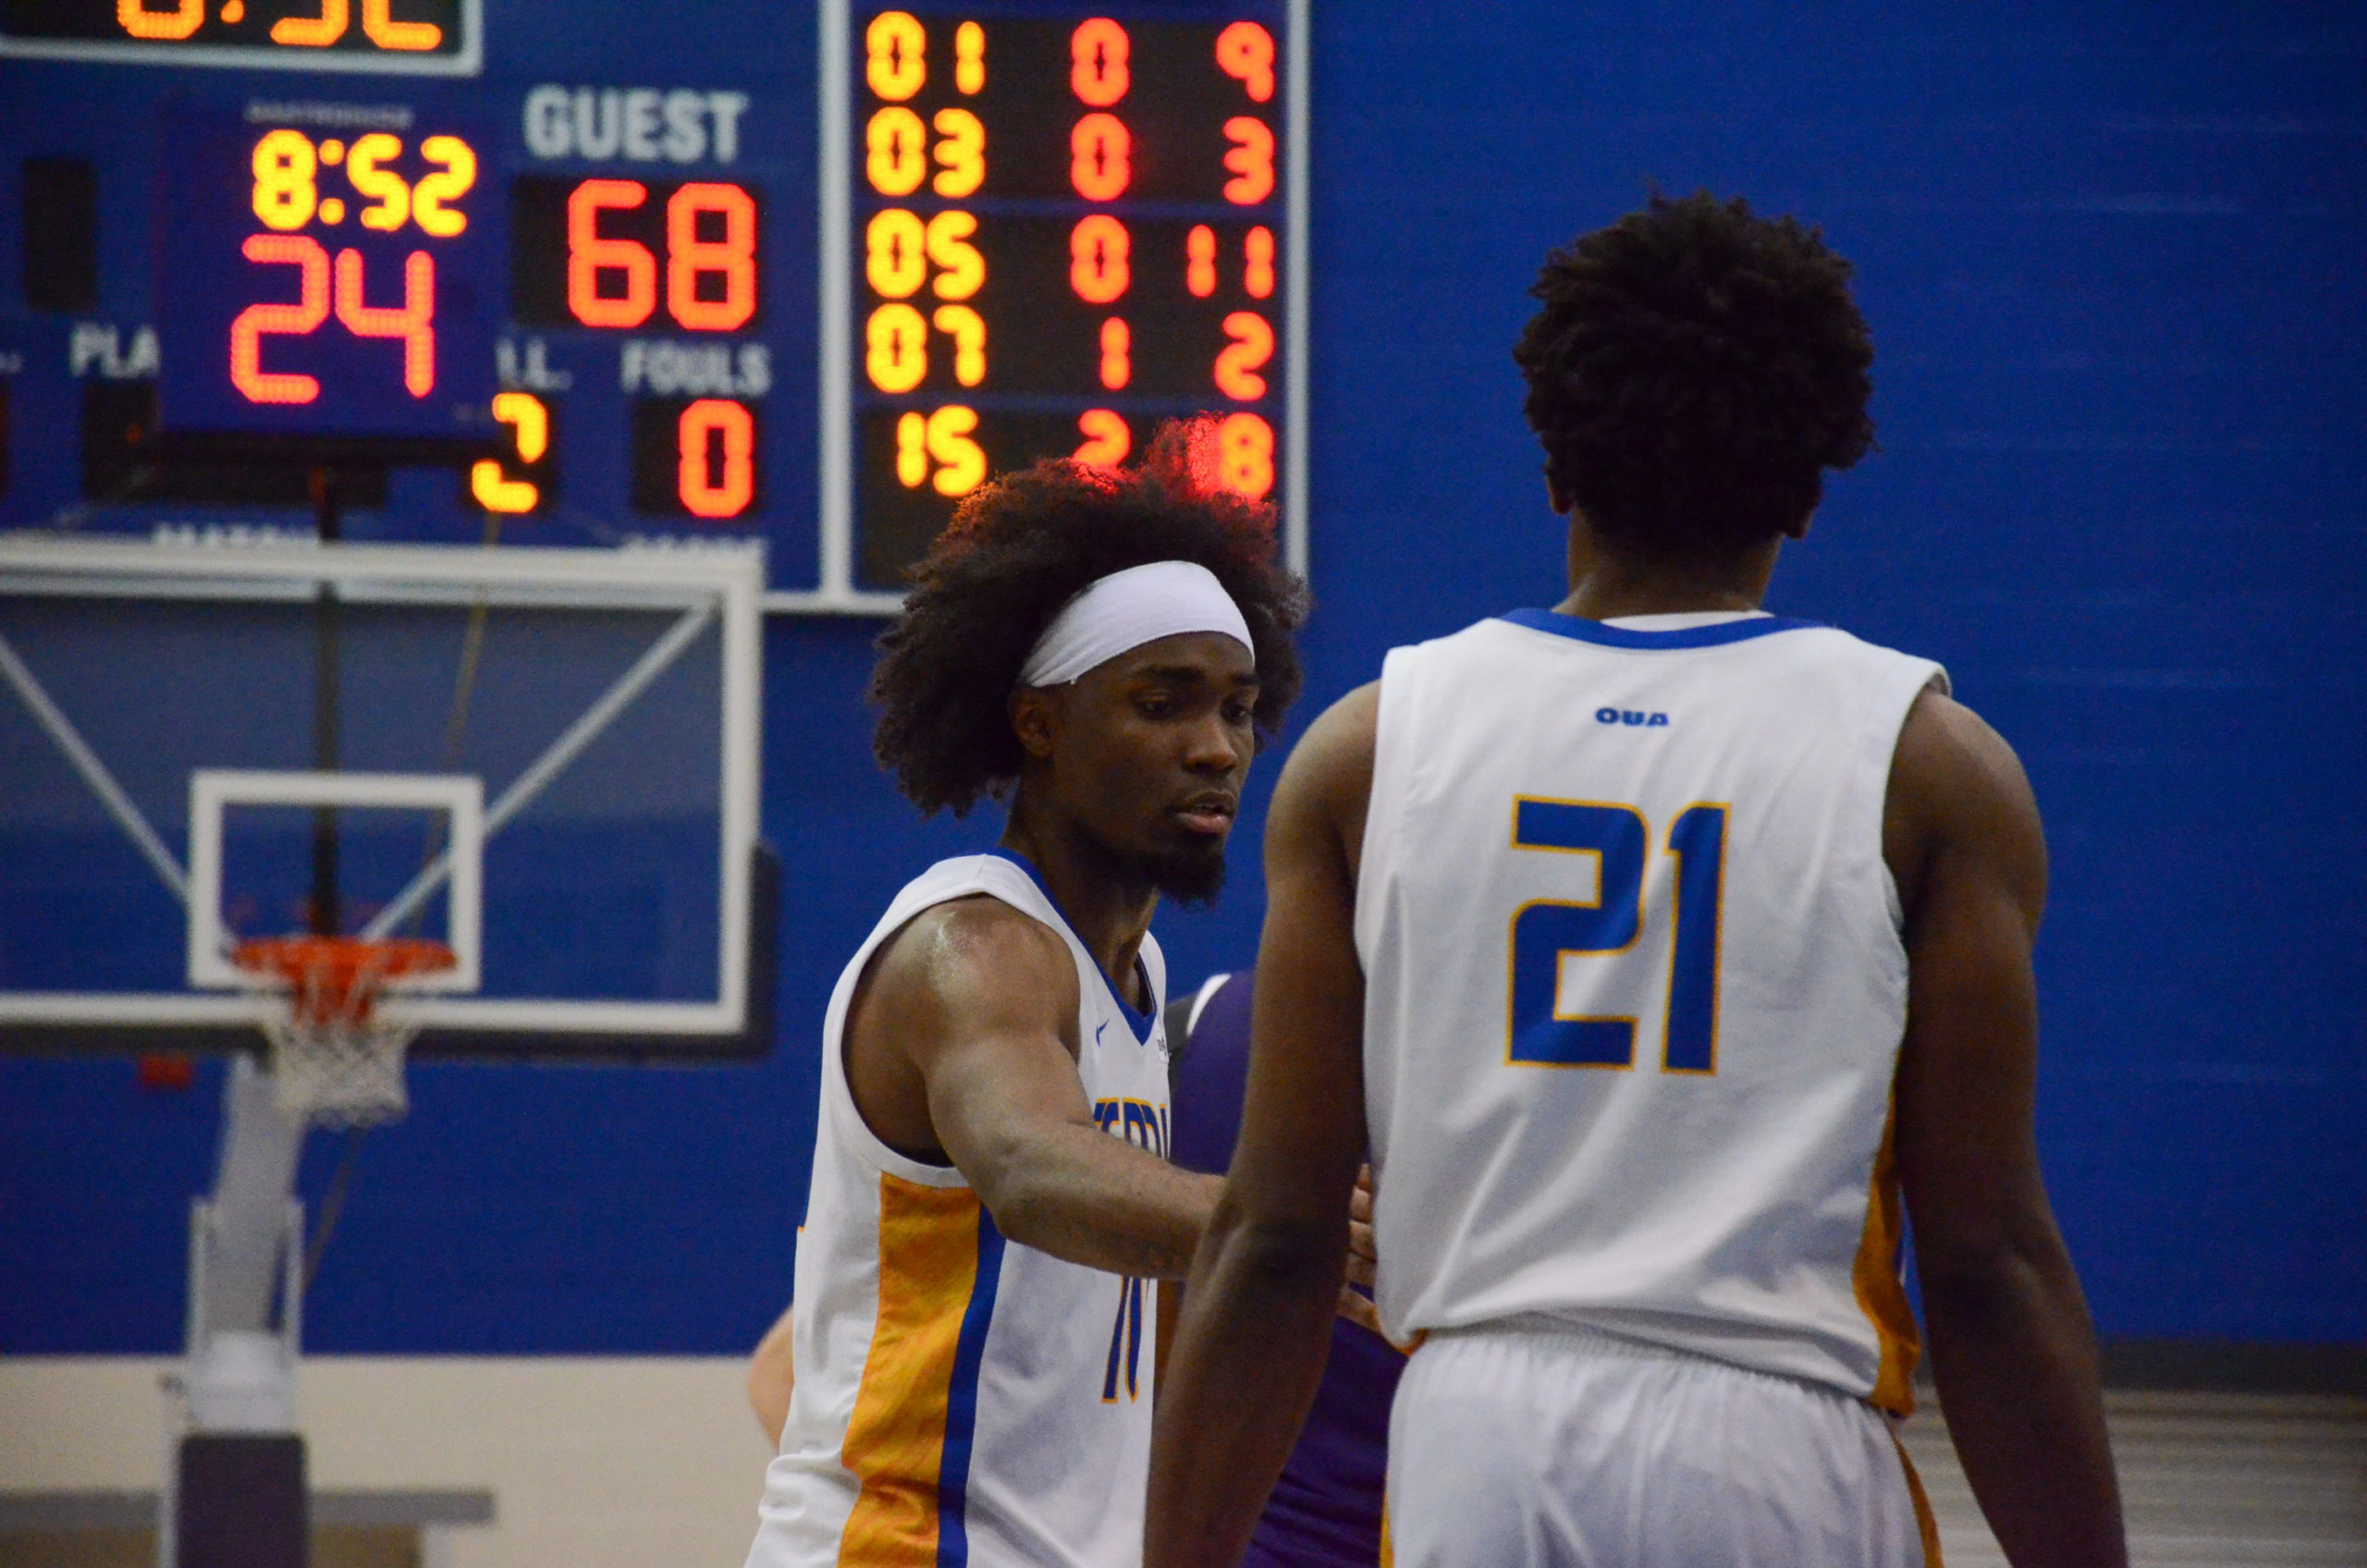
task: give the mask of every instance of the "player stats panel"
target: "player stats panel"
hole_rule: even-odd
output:
[[[1294,510],[1285,480],[1298,421],[1289,368],[1302,337],[1294,265],[1289,49],[1295,35],[1283,5],[1096,9],[989,6],[852,8],[825,137],[827,196],[836,206],[837,278],[825,280],[826,374],[825,520],[841,519],[856,593],[891,593],[964,497],[991,476],[1052,455],[1113,464],[1134,456],[1162,418],[1213,414],[1222,483]]]

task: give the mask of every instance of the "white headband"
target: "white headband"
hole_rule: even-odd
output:
[[[1049,687],[1070,682],[1110,659],[1159,638],[1191,632],[1211,632],[1229,636],[1254,652],[1254,644],[1242,612],[1211,571],[1196,563],[1170,560],[1134,567],[1098,579],[1073,596],[1047,627],[1022,667],[1020,683],[1031,687]]]

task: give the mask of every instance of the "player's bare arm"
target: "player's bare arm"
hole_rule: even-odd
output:
[[[752,1354],[746,1387],[751,1407],[769,1442],[779,1448],[794,1387],[793,1308],[785,1308]]]
[[[1259,951],[1253,1054],[1240,1139],[1215,1217],[1195,1263],[1155,1424],[1145,1555],[1149,1568],[1236,1563],[1319,1381],[1348,1249],[1350,1199],[1367,1143],[1361,1059],[1363,978],[1352,937],[1357,854],[1372,773],[1379,687],[1354,692],[1315,722],[1286,765],[1269,814],[1266,846],[1269,906]]]
[[[1908,716],[1895,753],[1884,824],[1885,853],[1900,888],[1910,970],[1908,1022],[1896,1084],[1896,1151],[1922,1288],[1933,1373],[1957,1452],[1991,1526],[2016,1568],[2073,1564],[2116,1568],[2127,1562],[2116,1488],[2102,1412],[2097,1358],[2089,1314],[2042,1186],[2033,1133],[2036,1006],[2030,954],[2045,896],[2046,855],[2036,802],[2012,749],[1975,714],[1935,692],[1925,692]]]
[[[1108,1134],[1096,1122],[1077,1072],[1078,980],[1071,953],[1056,932],[990,897],[941,904],[916,918],[884,948],[849,1021],[846,1069],[857,1106],[880,1139],[913,1158],[959,1169],[1007,1238],[1072,1262],[1126,1275],[1172,1277],[1184,1273],[1220,1183],[1185,1171]]]

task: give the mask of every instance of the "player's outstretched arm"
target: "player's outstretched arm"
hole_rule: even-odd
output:
[[[1363,980],[1353,940],[1355,860],[1372,768],[1378,688],[1368,687],[1343,700],[1316,722],[1284,767],[1269,816],[1266,844],[1268,907],[1257,962],[1250,1070],[1240,1135],[1219,1208],[1195,1262],[1155,1421],[1146,1537],[1146,1568],[1230,1568],[1240,1561],[1259,1509],[1282,1469],[1319,1381],[1348,1246],[1350,1197],[1366,1145],[1361,1053]]]
[[[1079,1002],[1075,965],[1066,944],[1050,929],[1000,900],[973,897],[926,911],[893,940],[863,1000],[862,1046],[889,1041],[919,1077],[934,1139],[976,1193],[1008,1239],[1085,1266],[1145,1277],[1180,1277],[1186,1269],[1220,1184],[1215,1178],[1186,1172],[1106,1133],[1096,1122],[1078,1073],[1073,1033]]]
[[[1896,1146],[1941,1403],[1964,1468],[1992,1528],[2015,1568],[2124,1568],[2126,1551],[2090,1316],[2042,1185],[2033,1133],[2036,1011],[2031,949],[2045,895],[2045,851],[2036,803],[2012,749],[1969,710],[1928,691],[1910,713],[1894,759],[1884,850],[1901,886],[1910,968],[1908,1023],[1897,1080]]]

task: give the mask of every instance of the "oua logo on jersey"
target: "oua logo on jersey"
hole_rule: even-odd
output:
[[[1597,710],[1594,717],[1600,724],[1634,727],[1661,728],[1669,727],[1669,717],[1665,712],[1627,710],[1605,706]]]

